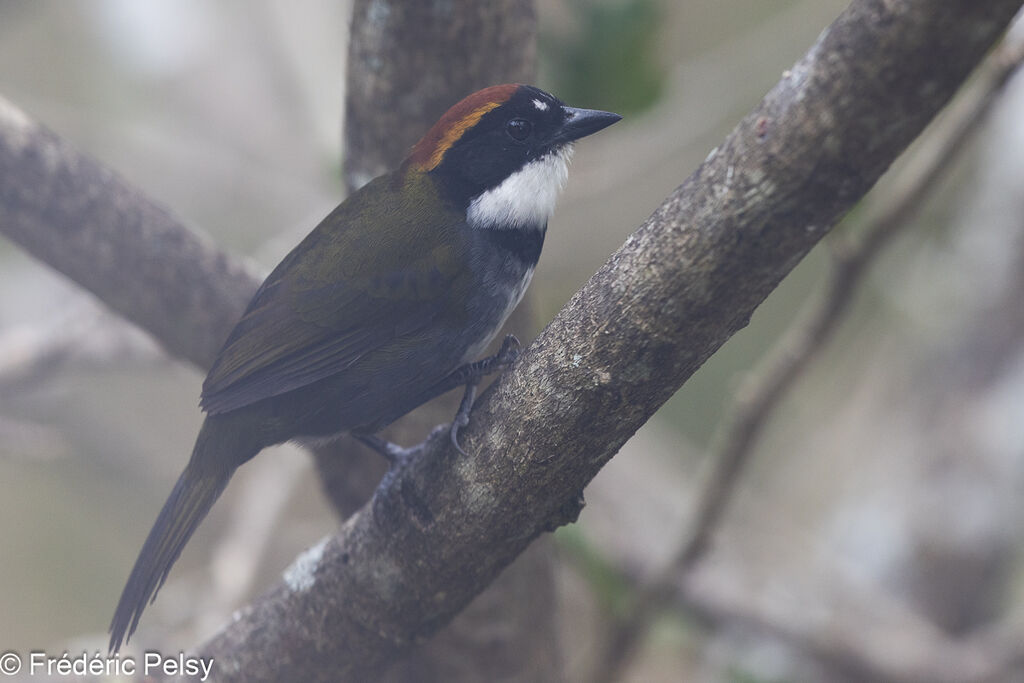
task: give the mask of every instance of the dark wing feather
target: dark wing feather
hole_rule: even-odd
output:
[[[447,214],[415,200],[417,193],[397,193],[391,176],[383,176],[355,194],[331,213],[267,278],[227,340],[204,383],[200,406],[210,414],[224,413],[304,386],[348,369],[365,354],[425,328],[441,313],[454,280],[461,275],[467,246],[457,221],[443,220]],[[375,216],[374,226],[367,226],[365,216]],[[421,177],[410,180],[413,184],[431,182]]]

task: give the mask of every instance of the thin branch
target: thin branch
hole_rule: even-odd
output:
[[[782,642],[833,666],[855,680],[895,683],[993,683],[1018,679],[1024,648],[1024,630],[1018,620],[1011,617],[976,635],[962,638],[952,637],[915,612],[890,598],[846,583],[837,589],[831,587],[804,601],[775,600],[765,591],[752,592],[737,585],[736,581],[717,578],[701,570],[687,576],[670,599],[669,604],[714,624],[753,631]]]
[[[166,361],[166,357],[151,339],[108,312],[86,302],[60,312],[47,321],[36,324],[13,325],[0,329],[0,399],[20,395],[38,387],[53,374],[70,366],[82,369],[97,368],[124,367],[128,364],[151,365]]]
[[[18,456],[42,459],[64,457],[72,451],[70,441],[54,427],[9,416],[6,406],[44,388],[48,379],[70,367],[78,369],[94,369],[122,368],[129,364],[150,366],[166,361],[166,357],[151,339],[88,300],[75,298],[70,306],[57,312],[48,320],[39,323],[11,325],[0,329],[0,457]]]
[[[946,122],[894,180],[890,201],[867,227],[859,244],[840,250],[824,297],[803,314],[782,339],[773,353],[739,391],[720,449],[711,457],[712,471],[699,493],[692,525],[673,560],[649,583],[641,588],[627,609],[612,622],[592,680],[600,682],[616,681],[648,629],[674,591],[679,577],[690,572],[706,553],[710,541],[736,491],[741,476],[751,458],[758,437],[786,395],[825,346],[843,320],[869,268],[894,238],[911,225],[911,218],[984,121],[1006,85],[1024,62],[1024,38],[1010,36],[985,64],[979,86],[952,107],[954,120]]]
[[[691,620],[695,617],[712,628],[749,633],[789,646],[843,673],[845,679],[894,683],[994,683],[1016,679],[1013,674],[1024,664],[1024,622],[1014,613],[980,632],[960,638],[949,635],[927,619],[884,593],[844,579],[842,575],[832,576],[823,584],[804,585],[797,600],[787,591],[755,589],[734,572],[724,571],[716,565],[706,565],[684,576],[679,574],[661,609]],[[627,568],[599,560],[603,572],[625,585],[636,584],[636,577]],[[596,561],[592,556],[583,561],[577,556],[569,555],[581,565]]]

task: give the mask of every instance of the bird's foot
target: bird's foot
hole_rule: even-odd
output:
[[[466,455],[466,453],[459,444],[457,436],[460,429],[468,425],[469,419],[473,404],[475,400],[477,383],[466,385],[464,394],[458,410],[451,423],[449,430],[451,443],[460,454]]]
[[[446,425],[439,425],[433,429],[428,437],[422,442],[414,446],[405,448],[374,435],[362,434],[353,434],[353,437],[388,460],[392,468],[400,468],[425,451],[430,443],[448,428]]]
[[[479,378],[489,374],[505,369],[513,364],[518,357],[521,350],[521,343],[515,335],[509,334],[504,339],[502,345],[496,354],[472,364],[479,374]]]
[[[457,440],[460,429],[468,425],[479,383],[487,375],[506,369],[517,359],[522,345],[514,335],[507,335],[498,351],[495,355],[461,366],[451,373],[439,386],[438,394],[462,386],[466,389],[457,412],[450,425],[438,425],[424,441],[412,447],[404,448],[374,435],[362,434],[352,434],[355,438],[384,457],[394,467],[400,467],[426,450],[430,443],[444,431],[448,431],[451,443],[460,454],[467,455]]]
[[[518,339],[513,335],[507,335],[504,340],[499,350],[496,354],[474,362],[464,364],[447,376],[441,385],[447,390],[472,384],[477,384],[486,376],[505,369],[511,365],[518,357],[521,345]]]
[[[498,352],[494,355],[463,366],[456,371],[465,387],[465,391],[458,410],[450,426],[449,430],[451,443],[460,454],[466,455],[457,438],[459,430],[468,425],[470,416],[477,392],[477,386],[484,376],[508,368],[518,357],[521,346],[520,341],[512,334],[506,336]]]

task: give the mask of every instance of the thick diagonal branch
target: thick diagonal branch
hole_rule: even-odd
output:
[[[772,354],[737,393],[734,409],[719,448],[715,452],[711,471],[697,498],[692,524],[675,555],[650,583],[640,586],[630,605],[609,626],[591,680],[597,683],[617,681],[650,625],[678,592],[678,583],[702,560],[753,455],[759,435],[792,387],[824,348],[848,312],[870,267],[899,234],[912,225],[911,216],[920,208],[925,197],[978,130],[1009,81],[1024,62],[1024,39],[1006,41],[988,61],[983,85],[960,107],[953,124],[931,139],[931,144],[894,180],[895,192],[880,214],[869,223],[860,241],[841,250],[824,295],[787,331]],[[867,666],[879,659],[865,646],[863,663]],[[948,677],[953,680],[968,680],[960,670]],[[889,681],[899,678],[891,674],[878,677]],[[941,665],[949,674],[949,663],[943,660]],[[862,644],[852,643],[850,649],[855,649]]]

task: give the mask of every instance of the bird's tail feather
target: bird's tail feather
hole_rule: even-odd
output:
[[[112,654],[134,633],[143,610],[153,600],[190,537],[223,491],[235,469],[234,466],[221,467],[209,466],[220,459],[214,454],[201,452],[211,444],[201,432],[191,460],[181,475],[164,505],[139,554],[117,606],[109,630],[111,635],[109,649]]]

